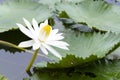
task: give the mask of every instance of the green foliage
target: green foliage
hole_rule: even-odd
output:
[[[115,5],[111,5],[106,3],[102,0],[87,0],[83,1],[77,4],[71,3],[61,3],[56,6],[57,10],[61,11],[65,11],[71,19],[72,18],[75,22],[86,23],[90,28],[94,28],[105,31],[120,32],[120,6]]]
[[[88,72],[92,73],[96,75],[95,80],[119,80],[120,78],[120,66],[119,68],[120,64],[120,60],[115,60],[111,61],[104,59],[106,60],[100,60],[102,61],[99,60],[96,62],[87,67],[84,67],[84,69],[80,69],[80,68],[76,71],[84,72]]]
[[[9,80],[7,78],[2,75],[0,75],[0,80]]]
[[[96,61],[87,66],[82,66],[82,65],[78,67],[71,68],[67,69],[69,68],[57,69],[48,69],[44,68],[46,69],[37,70],[37,72],[35,72],[35,75],[34,73],[30,80],[67,80],[65,79],[70,80],[120,80],[120,60],[108,61],[110,60],[103,59],[102,60]]]
[[[107,33],[103,34],[94,32],[95,33],[82,33],[76,32],[76,33],[73,31],[69,30],[65,32],[64,33],[65,39],[63,40],[69,43],[70,44],[69,49],[71,50],[67,51],[56,48],[57,51],[60,52],[63,58],[64,59],[60,60],[52,55],[50,54],[48,55],[50,59],[52,59],[56,61],[51,63],[44,62],[46,63],[42,62],[44,63],[39,63],[35,66],[40,68],[42,67],[55,68],[62,68],[66,67],[66,68],[78,65],[84,64],[84,63],[93,61],[97,59],[105,57],[105,56],[111,52],[118,47],[120,40],[120,35],[118,34],[111,33]]]
[[[55,7],[57,3],[61,3],[68,2],[75,3],[80,2],[85,0],[38,0],[38,4],[39,3],[49,6],[49,8],[53,11],[55,11]]]
[[[59,0],[40,0],[37,2],[44,4],[50,5],[54,5],[59,2],[61,1]]]
[[[49,7],[51,10],[55,10],[55,4],[60,2],[60,0],[39,0],[38,2],[42,4],[44,4],[48,6],[49,6]]]
[[[17,28],[16,23],[23,23],[22,17],[23,19],[23,17],[31,21],[33,17],[34,18],[39,22],[40,22],[52,16],[51,12],[48,7],[48,6],[40,4],[36,2],[32,2],[31,0],[13,0],[11,1],[6,1],[5,3],[1,4],[0,5],[0,32],[8,31],[9,30],[15,28]]]
[[[62,2],[66,2],[77,3],[81,2],[82,1],[86,1],[84,0],[62,0]]]

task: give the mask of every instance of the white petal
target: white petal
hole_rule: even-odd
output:
[[[44,48],[46,47],[41,46],[40,48],[44,54],[48,55],[48,51]]]
[[[26,35],[31,38],[34,38],[31,31],[26,28],[22,25],[18,23],[16,23],[18,26],[20,30],[21,31]]]
[[[60,36],[64,35],[62,34],[64,33],[58,33],[55,35]]]
[[[61,40],[65,38],[61,35],[64,33],[60,33],[56,34],[52,35],[54,34],[50,34],[49,38],[48,36],[48,41],[50,41]]]
[[[43,23],[40,24],[40,29],[41,29],[47,25]]]
[[[48,20],[46,19],[44,22],[44,24],[48,25],[46,24],[48,24]]]
[[[45,20],[43,24],[42,22],[40,25],[40,29],[41,29],[47,25],[48,25],[48,20]]]
[[[24,41],[19,44],[18,46],[21,47],[29,47],[33,45],[34,43],[34,41],[32,40],[27,40],[29,41]]]
[[[31,33],[34,33],[34,31],[29,21],[24,18],[23,19],[24,21],[29,30],[33,32]]]
[[[53,29],[55,30],[51,30],[50,36],[55,36],[57,34],[58,30],[59,29]]]
[[[38,32],[39,27],[38,29],[38,23],[33,17],[32,22],[33,26],[36,32],[37,30]]]
[[[40,32],[39,35],[39,37],[38,37],[40,41],[45,41],[46,37],[46,32]]]
[[[33,50],[35,50],[39,48],[40,48],[40,44],[38,43],[34,43],[33,46]]]
[[[44,43],[44,45],[52,54],[61,59],[62,59],[62,57],[56,50],[51,47],[52,46],[46,45]]]
[[[45,42],[48,44],[62,49],[69,50],[67,46],[69,46],[69,44],[63,41],[48,41],[50,42]]]
[[[51,35],[53,35],[57,34],[59,30],[57,29],[55,29],[51,31]]]
[[[65,38],[62,36],[56,36],[50,40],[61,40]]]

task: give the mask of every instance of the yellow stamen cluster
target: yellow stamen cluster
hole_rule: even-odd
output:
[[[52,28],[51,27],[50,25],[47,25],[41,29],[46,33],[46,37],[48,37]]]

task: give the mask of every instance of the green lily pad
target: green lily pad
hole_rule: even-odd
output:
[[[74,31],[68,30],[68,31],[63,33],[65,34],[64,37],[65,37],[64,41],[68,42],[70,44],[69,49],[69,51],[64,50],[56,48],[55,49],[59,52],[60,52],[63,58],[64,59],[60,60],[59,59],[55,57],[51,54],[48,55],[49,58],[55,60],[52,62],[43,62],[43,63],[41,62],[35,65],[37,66],[34,67],[41,68],[45,68],[43,67],[52,68],[67,68],[79,65],[83,65],[82,64],[90,62],[104,57],[118,47],[120,42],[120,36],[119,34],[109,33],[102,33],[104,34],[93,32],[95,33],[75,33]]]
[[[67,80],[65,79],[70,80],[87,80],[85,79],[90,80],[120,80],[120,60],[108,61],[110,60],[103,59],[101,60],[99,60],[94,62],[87,66],[79,66],[72,68],[55,69],[46,69],[46,68],[44,69],[36,70],[32,77],[31,76],[31,80]]]
[[[0,32],[8,31],[9,30],[14,28],[18,28],[16,25],[16,23],[23,23],[22,17],[23,19],[23,17],[27,19],[31,22],[32,18],[34,18],[39,22],[43,21],[43,20],[47,19],[52,16],[51,11],[50,11],[48,6],[40,4],[36,2],[34,2],[30,0],[14,0],[10,1],[6,1],[5,3],[0,4],[0,11],[1,9],[0,16]]]
[[[119,33],[120,31],[120,6],[116,5],[115,5],[108,4],[102,0],[85,0],[77,4],[71,3],[61,3],[56,6],[57,10],[59,10],[61,13],[61,11],[65,11],[68,15],[70,18],[74,20],[74,22],[81,23],[86,23],[90,28],[94,28],[104,31],[110,31]]]
[[[2,75],[0,75],[0,80],[9,80],[7,78]]]

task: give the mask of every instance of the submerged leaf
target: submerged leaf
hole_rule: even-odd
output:
[[[82,2],[77,4],[71,3],[58,4],[56,7],[57,7],[57,10],[61,11],[65,11],[68,15],[71,18],[76,22],[86,23],[90,28],[94,28],[105,31],[120,32],[120,6],[115,5],[111,5],[106,3],[102,0],[84,0],[86,1],[82,1]]]
[[[48,6],[43,5],[36,2],[34,2],[30,0],[10,0],[12,1],[7,1],[2,4],[0,4],[0,11],[1,9],[0,16],[0,32],[8,31],[9,30],[15,28],[17,28],[16,23],[23,23],[22,19],[23,17],[29,20],[32,20],[30,19],[34,18],[39,22],[40,22],[46,19],[52,15],[48,7]]]

